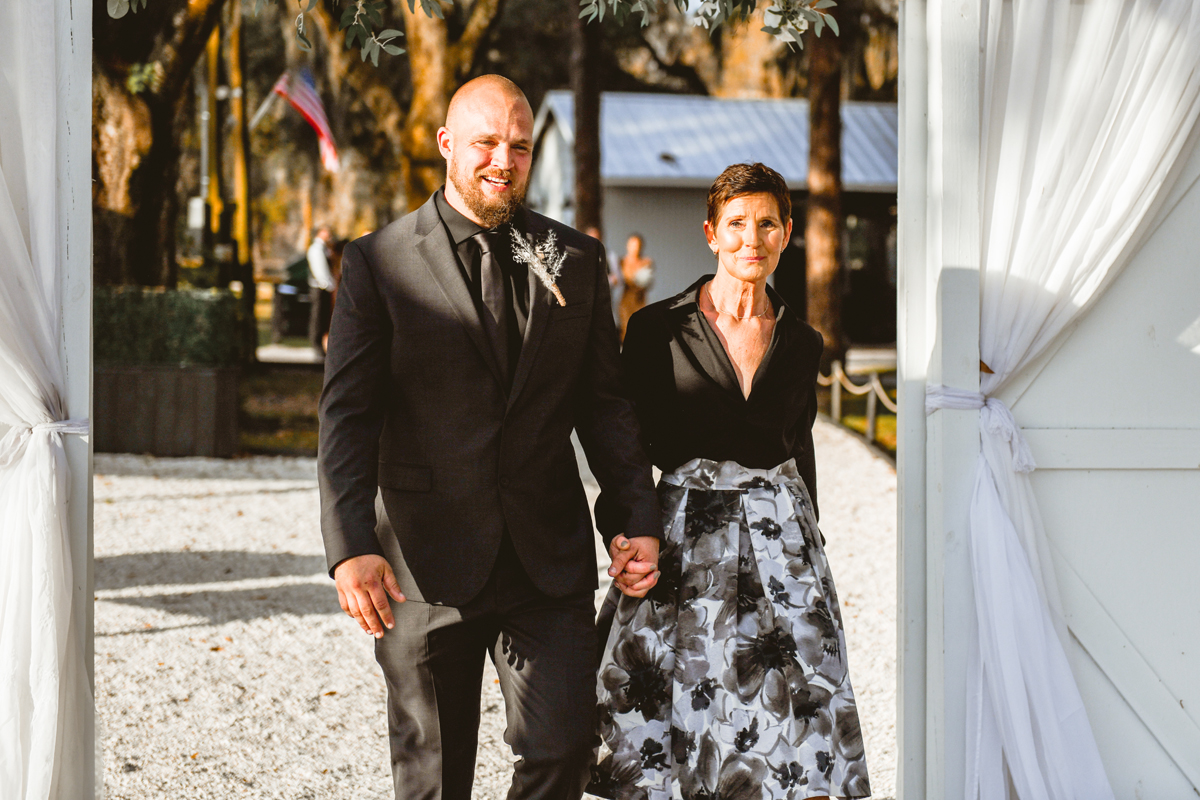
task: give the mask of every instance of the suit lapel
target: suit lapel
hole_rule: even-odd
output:
[[[530,301],[528,318],[519,358],[516,365],[508,401],[510,408],[526,382],[548,322],[551,304],[556,302],[550,292],[541,282],[532,270],[528,270],[528,280]],[[545,232],[535,216],[525,214],[527,234],[541,239]]]
[[[419,210],[416,250],[422,257],[431,275],[439,286],[449,304],[500,385],[505,385],[491,341],[484,329],[480,317],[438,214],[434,200],[432,196]],[[532,312],[529,326],[532,327]]]

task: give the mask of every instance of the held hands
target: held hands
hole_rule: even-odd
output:
[[[611,542],[609,552],[612,563],[608,572],[621,592],[632,597],[643,597],[657,582],[660,573],[658,569],[659,539],[649,536],[642,536],[631,539],[619,534]]]
[[[394,628],[394,619],[388,600],[389,596],[397,602],[405,601],[391,568],[386,559],[377,555],[364,555],[347,559],[336,566],[334,575],[341,607],[348,615],[355,619],[363,630],[378,639],[383,636],[385,627],[389,629]]]

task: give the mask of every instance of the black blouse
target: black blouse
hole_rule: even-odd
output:
[[[793,458],[817,509],[817,492],[812,430],[817,412],[816,381],[824,341],[817,331],[798,318],[769,286],[767,292],[777,317],[770,345],[753,378],[749,398],[743,396],[734,368],[719,338],[698,305],[699,290],[713,276],[709,274],[677,296],[645,307],[630,318],[622,355],[624,376],[641,425],[643,445],[653,464],[668,472],[697,457],[718,461],[732,460],[748,468],[769,469]]]

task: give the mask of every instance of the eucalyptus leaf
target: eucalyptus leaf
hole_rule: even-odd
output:
[[[116,19],[120,19],[130,12],[129,0],[107,0],[107,10],[110,17]]]
[[[405,50],[399,46],[388,44],[383,45],[383,50],[389,54],[393,56],[397,56],[405,52]]]
[[[395,29],[386,29],[376,36],[381,41],[403,36],[402,31]]]

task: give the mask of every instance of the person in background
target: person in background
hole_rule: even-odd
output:
[[[620,259],[614,251],[606,251],[608,269],[607,275],[614,319],[617,320],[617,306],[619,299],[616,290],[621,281]],[[602,231],[596,226],[590,226],[583,232],[603,243]]]
[[[330,306],[329,315],[324,324],[324,334],[322,338],[323,351],[327,350],[329,323],[332,317],[332,309],[336,306],[338,286],[340,285],[342,256],[349,239],[338,239],[332,244],[329,260],[329,266],[333,287],[330,293]]]
[[[629,319],[634,313],[646,305],[648,290],[653,281],[654,261],[643,256],[644,240],[640,234],[634,233],[627,239],[625,256],[620,259],[620,272],[624,287],[619,306],[619,332],[623,342]]]
[[[318,228],[307,251],[311,303],[309,327],[309,337],[313,347],[321,357],[325,355],[325,338],[329,328],[332,311],[332,295],[335,285],[330,266],[331,245],[333,240],[332,230],[326,225]]]
[[[609,251],[607,254],[608,278],[610,291],[615,290],[621,280],[620,261],[619,257],[613,252]],[[595,226],[590,226],[583,231],[589,236],[603,242],[603,236],[601,230]]]

